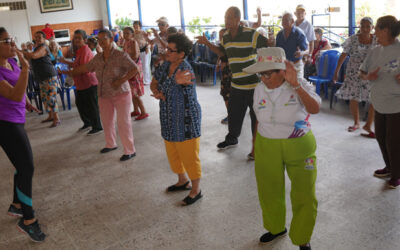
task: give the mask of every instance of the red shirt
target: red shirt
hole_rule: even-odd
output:
[[[46,34],[46,39],[49,40],[50,38],[55,36],[53,29],[52,29],[48,27],[45,28],[41,30]]]
[[[92,72],[88,72],[83,74],[79,75],[73,77],[75,85],[77,90],[84,90],[90,88],[90,87],[98,85],[98,80],[97,82],[96,74]],[[94,57],[92,52],[88,46],[84,44],[84,46],[77,50],[76,53],[76,58],[74,62],[73,67],[77,67],[81,65],[87,64]]]
[[[314,47],[314,49],[312,55],[312,64],[315,64],[316,59],[316,55],[321,49],[325,47],[328,43],[327,39],[324,38],[323,37],[319,43],[318,47]]]

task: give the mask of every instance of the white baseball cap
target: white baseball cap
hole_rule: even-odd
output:
[[[161,17],[157,20],[155,21],[158,23],[168,23],[168,19],[165,17],[163,16]]]
[[[297,4],[296,10],[297,10],[301,9],[305,11],[306,10],[304,5],[303,4],[299,4],[298,6]]]

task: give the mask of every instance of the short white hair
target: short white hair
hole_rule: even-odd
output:
[[[288,15],[291,19],[293,22],[294,20],[294,18],[292,13],[287,11],[285,11],[282,15],[282,20],[284,16]]]

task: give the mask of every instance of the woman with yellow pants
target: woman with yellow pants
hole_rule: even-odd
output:
[[[168,37],[168,43],[166,56],[166,60],[156,71],[150,87],[154,97],[160,100],[160,119],[162,136],[165,141],[166,150],[168,158],[172,171],[178,175],[178,183],[167,188],[168,192],[191,190],[189,194],[183,201],[183,205],[190,205],[194,203],[202,197],[200,188],[201,166],[199,156],[200,131],[201,127],[201,109],[197,99],[194,73],[190,65],[185,59],[190,52],[192,47],[192,43],[184,34],[178,33]],[[192,183],[188,180],[188,176]]]
[[[316,165],[316,144],[309,120],[310,114],[315,114],[319,112],[321,100],[314,90],[313,86],[302,78],[298,79],[294,66],[286,60],[284,50],[280,48],[264,48],[258,50],[257,62],[243,70],[249,73],[258,73],[262,81],[255,89],[253,106],[257,119],[257,133],[255,141],[255,170],[260,203],[263,214],[264,227],[269,231],[260,237],[260,243],[266,243],[286,234],[285,177],[285,168],[291,181],[291,197],[293,216],[289,235],[293,243],[299,246],[301,250],[311,250],[310,241],[317,215],[317,201],[315,195],[315,184],[317,172]]]

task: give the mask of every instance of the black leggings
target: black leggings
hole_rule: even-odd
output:
[[[1,146],[16,169],[14,177],[14,192],[13,203],[21,204],[24,218],[26,221],[34,218],[32,206],[32,181],[34,169],[32,152],[29,140],[24,129],[24,124],[18,124],[4,121],[0,121],[0,146]]]

